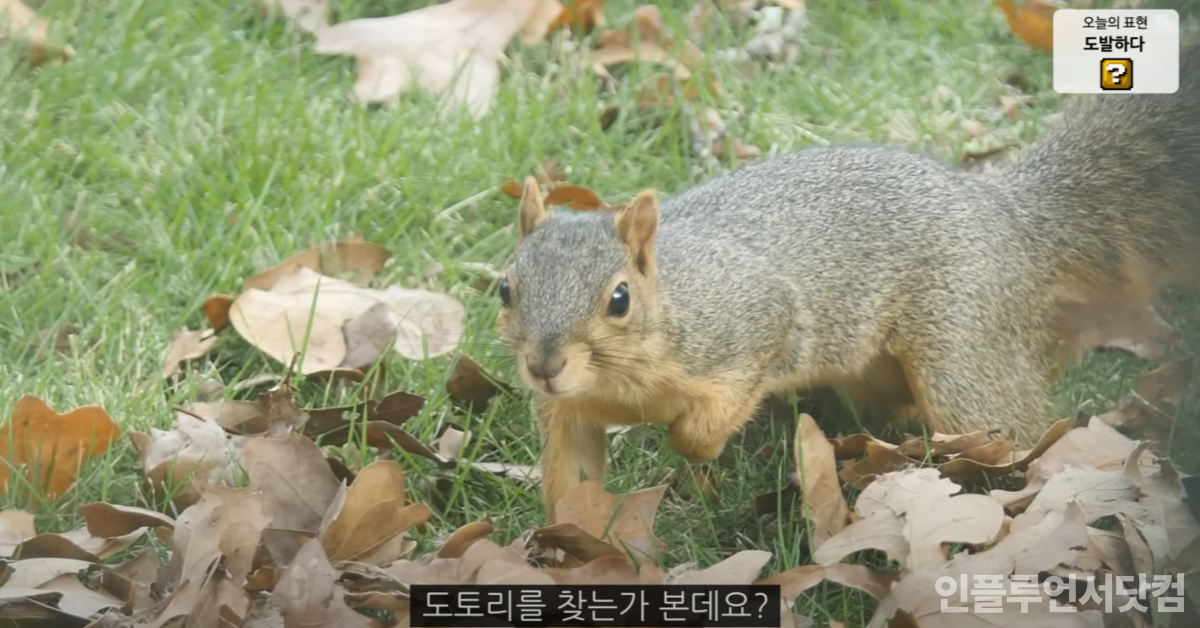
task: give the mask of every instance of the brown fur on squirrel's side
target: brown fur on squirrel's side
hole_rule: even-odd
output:
[[[819,386],[843,386],[860,400],[889,407],[892,414],[915,414],[929,429],[944,432],[1011,427],[1025,446],[1045,429],[1048,370],[1062,339],[1069,345],[1085,326],[1076,315],[1116,305],[1136,313],[1152,305],[1163,282],[1197,280],[1200,248],[1200,52],[1183,57],[1180,91],[1173,95],[1108,95],[1078,98],[1061,123],[1009,170],[991,178],[956,171],[927,156],[891,147],[830,147],[806,149],[741,169],[681,193],[659,206],[655,192],[642,192],[621,211],[547,214],[535,182],[529,178],[519,214],[520,241],[501,286],[500,334],[516,355],[521,378],[534,392],[533,407],[543,434],[544,491],[551,521],[556,501],[584,477],[604,477],[607,424],[652,422],[669,427],[672,448],[694,462],[713,460],[771,392]]]

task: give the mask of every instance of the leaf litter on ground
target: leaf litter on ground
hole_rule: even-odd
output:
[[[316,33],[315,51],[320,54],[355,55],[358,65],[358,79],[354,87],[355,96],[362,102],[386,102],[394,99],[415,84],[434,94],[447,94],[451,105],[465,108],[475,116],[486,113],[497,89],[500,76],[499,60],[513,38],[519,33],[528,44],[540,42],[563,11],[560,0],[451,0],[446,2],[387,17],[358,19],[319,29]]]
[[[1182,499],[1182,473],[1099,418],[1057,421],[1031,451],[1016,453],[993,474],[1023,473],[1025,488],[969,493],[945,471],[952,461],[997,441],[995,431],[908,437],[893,445],[864,435],[827,438],[806,414],[795,438],[797,480],[806,498],[798,507],[821,533],[811,541],[813,562],[762,578],[771,553],[745,549],[706,569],[689,564],[659,568],[665,546],[654,532],[656,515],[668,484],[615,496],[593,480],[579,485],[556,504],[555,523],[531,531],[504,547],[489,539],[496,527],[483,520],[441,534],[437,548],[418,556],[411,530],[431,523],[431,507],[411,500],[402,466],[389,459],[371,463],[342,481],[304,427],[319,410],[303,411],[291,399],[291,389],[281,384],[244,408],[257,428],[231,434],[248,423],[179,411],[174,429],[130,436],[143,454],[147,478],[161,477],[164,463],[202,473],[204,480],[191,483],[194,499],[177,505],[179,517],[127,506],[92,502],[78,509],[87,525],[63,534],[38,534],[30,514],[14,510],[0,512],[0,554],[9,559],[10,598],[74,620],[138,621],[141,626],[193,625],[201,619],[231,626],[289,625],[299,613],[313,626],[386,626],[405,621],[408,585],[421,583],[628,584],[778,584],[783,588],[784,626],[812,625],[790,611],[800,594],[825,582],[862,590],[880,602],[872,626],[1019,626],[1034,620],[1045,626],[1101,626],[1104,618],[1094,609],[1049,613],[1050,594],[1040,589],[1029,613],[1010,603],[1000,615],[975,613],[975,596],[939,598],[933,583],[940,577],[1000,576],[1007,584],[1026,574],[1162,574],[1194,553],[1200,526]],[[909,460],[905,468],[877,473],[854,501],[852,517],[842,494],[837,465],[871,453],[873,445]],[[372,413],[400,425],[424,404],[418,397],[396,394],[378,402]],[[101,562],[141,541],[151,529],[168,542],[169,558],[163,565],[149,548],[119,566]],[[898,565],[895,571],[842,562],[865,550],[881,550]],[[439,457],[450,461],[462,451],[466,433],[449,427],[438,442]],[[333,409],[324,426],[367,411],[365,405]],[[1114,517],[1120,523],[1117,531],[1095,526]],[[367,610],[391,612],[391,619],[362,615]],[[241,487],[233,468],[243,469],[248,483]]]
[[[51,40],[51,24],[46,18],[37,15],[34,11],[19,0],[0,0],[0,45],[15,44],[28,47],[31,53],[29,57],[31,63],[36,66],[42,64],[49,56],[56,56],[65,62],[76,56],[72,46],[56,44]]]
[[[356,380],[386,352],[393,351],[409,359],[419,360],[446,354],[456,349],[464,332],[465,307],[456,299],[441,292],[397,287],[373,288],[369,286],[391,255],[385,248],[357,239],[314,246],[271,268],[246,279],[238,296],[214,295],[205,301],[203,309],[212,331],[181,333],[164,361],[164,376],[177,372],[179,360],[201,356],[211,345],[211,333],[232,325],[237,334],[280,364],[288,364],[299,352],[302,356],[301,372],[306,375],[346,374]]]

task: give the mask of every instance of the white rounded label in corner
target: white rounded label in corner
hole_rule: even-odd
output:
[[[1179,14],[1173,9],[1061,9],[1054,12],[1053,21],[1053,75],[1055,92],[1067,94],[1110,93],[1118,94],[1175,93],[1179,86],[1180,44]]]

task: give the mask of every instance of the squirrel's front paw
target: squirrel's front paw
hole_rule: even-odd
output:
[[[716,460],[724,450],[725,439],[715,439],[708,435],[697,433],[693,430],[689,430],[686,423],[677,422],[671,425],[669,441],[672,447],[676,452],[687,459],[690,463],[697,464],[709,462]]]

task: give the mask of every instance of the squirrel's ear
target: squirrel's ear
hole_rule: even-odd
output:
[[[519,234],[522,239],[541,224],[547,217],[539,187],[536,180],[533,176],[528,176],[525,181],[524,191],[521,199],[519,213]]]
[[[652,189],[643,191],[633,198],[616,216],[615,225],[620,237],[629,249],[640,272],[646,273],[653,258],[653,247],[659,220],[659,208],[656,192]]]

